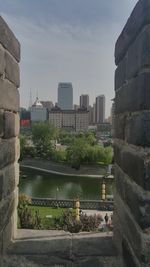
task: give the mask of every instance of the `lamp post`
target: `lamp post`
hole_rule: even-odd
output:
[[[80,221],[80,202],[79,198],[77,198],[75,203],[75,207],[76,219],[78,221]]]
[[[56,201],[58,199],[58,195],[59,189],[57,186],[56,191]]]

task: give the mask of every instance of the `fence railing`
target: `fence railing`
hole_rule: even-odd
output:
[[[65,199],[60,199],[42,198],[32,198],[32,205],[37,206],[53,207],[54,208],[58,207],[63,208],[74,208],[76,200]],[[83,209],[94,210],[109,211],[113,211],[114,206],[114,202],[113,201],[91,200],[80,200],[80,208]]]

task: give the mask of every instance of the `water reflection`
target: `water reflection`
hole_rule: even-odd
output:
[[[19,187],[19,191],[31,196],[36,197],[54,198],[65,199],[73,199],[80,196],[80,199],[97,200],[101,199],[101,188],[102,180],[97,178],[75,177],[63,176],[51,174],[34,170],[30,170],[25,168],[21,168],[20,182]],[[106,194],[112,194],[113,190],[113,180],[107,180],[106,185]]]

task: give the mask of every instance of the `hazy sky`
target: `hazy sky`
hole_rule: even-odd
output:
[[[28,107],[29,103],[30,88],[32,92],[32,100],[35,99],[37,90],[40,100],[50,100],[57,103],[57,88],[58,82],[72,82],[74,90],[74,103],[78,105],[80,94],[89,94],[90,98],[90,104],[93,104],[96,96],[104,93],[106,97],[106,116],[110,114],[111,100],[114,96],[114,72],[115,68],[114,61],[114,48],[115,42],[130,14],[137,0],[0,0],[0,6],[1,14],[15,34],[21,44],[21,61],[20,65],[21,73],[21,85],[20,89],[21,99],[21,106]]]

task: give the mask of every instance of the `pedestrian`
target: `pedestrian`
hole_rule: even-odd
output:
[[[108,224],[108,222],[109,218],[107,212],[105,216],[106,217],[104,217],[106,225]]]

